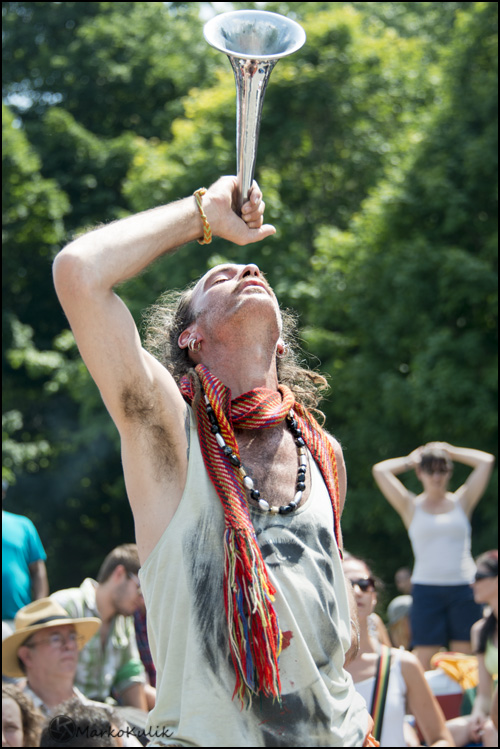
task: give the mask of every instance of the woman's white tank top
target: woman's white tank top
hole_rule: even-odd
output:
[[[471,526],[459,501],[455,499],[455,506],[449,512],[438,514],[430,514],[417,505],[409,529],[409,537],[412,545],[415,561],[412,577],[413,584],[432,585],[466,585],[473,582],[476,568],[471,552]]]

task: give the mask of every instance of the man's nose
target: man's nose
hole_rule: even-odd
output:
[[[247,264],[243,269],[241,273],[241,278],[243,278],[249,275],[259,277],[261,274],[260,270],[258,266],[254,264]]]

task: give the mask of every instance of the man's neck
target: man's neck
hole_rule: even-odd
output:
[[[109,624],[116,614],[116,610],[112,603],[106,584],[107,583],[98,584],[96,591],[96,606],[100,617],[104,625]]]
[[[40,676],[33,674],[29,675],[27,681],[29,688],[40,698],[47,708],[54,708],[63,702],[73,697],[74,674],[62,674],[53,675],[44,673]]]
[[[215,343],[206,346],[202,355],[202,362],[224,385],[230,389],[233,399],[256,388],[266,388],[276,391],[278,387],[278,382],[275,357],[275,347],[268,345],[260,345],[254,341],[246,341],[242,338],[232,343],[219,345]]]

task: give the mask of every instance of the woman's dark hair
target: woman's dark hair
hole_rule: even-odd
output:
[[[486,619],[480,631],[478,643],[477,654],[485,654],[488,640],[493,640],[497,625],[497,619],[493,611]],[[486,568],[492,577],[498,576],[498,550],[494,550],[483,553],[476,560],[477,567]]]
[[[181,333],[198,319],[191,304],[196,281],[183,291],[170,291],[163,294],[156,303],[145,311],[143,326],[145,333],[145,347],[168,370],[175,380],[179,384],[183,376],[190,375],[195,381],[198,379],[194,372],[194,364],[189,355],[188,349],[181,349],[178,345],[178,339]],[[279,383],[289,386],[298,403],[315,412],[321,400],[323,391],[329,388],[327,382],[322,375],[301,365],[300,359],[301,353],[297,341],[297,330],[298,324],[297,315],[291,311],[281,309],[283,327],[281,336],[285,345],[285,352],[283,356],[276,359],[278,378]]]
[[[350,561],[359,562],[363,564],[368,569],[369,575],[375,583],[375,592],[382,593],[385,589],[385,584],[382,579],[375,574],[372,569],[371,563],[366,559],[357,557],[344,549],[343,558],[344,562]]]
[[[419,469],[425,472],[429,472],[437,467],[445,467],[450,473],[453,469],[453,463],[448,454],[445,450],[438,448],[428,447],[421,451]]]

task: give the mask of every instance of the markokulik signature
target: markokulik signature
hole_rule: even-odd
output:
[[[87,738],[101,738],[105,736],[109,736],[115,738],[120,738],[133,736],[138,739],[144,737],[149,739],[156,738],[171,738],[174,731],[164,728],[160,731],[145,730],[127,726],[127,728],[120,729],[111,727],[105,730],[98,730],[89,726],[82,727],[76,725],[72,718],[64,715],[58,715],[51,720],[49,726],[49,731],[52,738],[61,743],[69,742],[76,737],[84,736]]]

